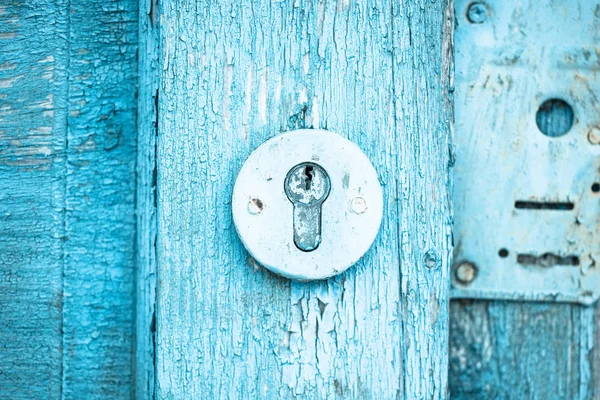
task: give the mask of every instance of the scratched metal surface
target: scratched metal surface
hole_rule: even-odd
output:
[[[597,306],[584,306],[566,303],[466,300],[452,300],[450,311],[450,362],[449,377],[450,397],[454,399],[573,399],[595,399],[599,397],[598,386],[600,379],[600,336],[598,331],[600,310]],[[518,21],[525,17],[533,18],[536,25],[546,26],[551,23],[558,31],[581,27],[579,20],[587,21],[600,15],[598,2],[528,2],[487,2],[492,11],[491,18],[495,18],[494,7],[510,7],[512,16]],[[467,2],[461,2],[456,5],[457,34],[463,29],[472,30],[465,16]],[[496,100],[496,115],[499,119],[514,112],[515,104],[503,101],[500,95]],[[456,86],[457,94],[469,90],[469,83],[463,80]],[[592,69],[583,74],[589,79],[596,79]],[[553,122],[556,130],[564,122],[561,117]],[[477,29],[468,34],[478,35]],[[567,44],[570,35],[564,35]],[[457,102],[457,118],[460,106]]]
[[[592,303],[600,294],[600,192],[592,190],[593,185],[600,182],[600,135],[599,101],[600,81],[597,75],[600,59],[600,8],[595,1],[546,1],[536,2],[510,1],[481,3],[487,18],[483,21],[469,22],[468,11],[470,1],[460,0],[456,5],[458,24],[456,34],[456,119],[455,123],[457,158],[454,177],[455,237],[455,266],[466,260],[477,266],[477,275],[472,282],[463,283],[453,278],[452,297],[549,300]],[[564,136],[554,137],[543,135],[536,121],[537,110],[544,101],[554,98],[562,99],[572,107],[574,119],[571,129]],[[557,130],[568,116],[562,111],[555,116],[546,109],[540,123]],[[563,209],[535,209],[531,207],[554,207]]]
[[[135,1],[33,1],[5,0],[0,3],[0,399],[62,399],[129,398],[133,396],[134,246],[135,81],[136,75],[137,5]]]
[[[451,3],[423,1],[363,2],[328,1],[266,2],[258,1],[186,2],[160,1],[158,127],[156,363],[157,396],[163,398],[421,398],[446,399],[447,349],[447,299],[450,252],[450,213],[449,184],[451,104],[448,97],[452,30]],[[261,142],[282,132],[305,127],[318,127],[344,133],[364,150],[379,172],[385,199],[385,216],[378,240],[362,261],[342,275],[325,281],[309,283],[290,282],[265,271],[246,255],[233,227],[230,202],[234,180],[244,160]]]

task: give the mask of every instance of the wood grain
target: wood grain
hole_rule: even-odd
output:
[[[596,330],[597,312],[594,307],[566,304],[532,303],[460,300],[451,302],[450,347],[450,394],[453,399],[479,399],[483,398],[506,399],[522,398],[529,399],[597,399],[598,350],[594,343],[598,341]]]
[[[68,56],[66,49],[67,11],[63,4],[41,1],[37,9],[17,0],[10,0],[0,5],[0,358],[0,399],[59,398],[61,393],[62,363],[63,256],[65,195],[64,190],[65,173],[67,92],[66,79]]]
[[[224,1],[219,3],[166,0],[160,4],[158,127],[156,373],[158,398],[367,398],[446,398],[448,275],[451,248],[449,184],[451,103],[449,99],[452,25],[452,5],[447,2],[288,2]],[[319,127],[339,132],[358,144],[374,163],[384,187],[385,214],[381,232],[371,251],[345,274],[327,281],[308,283],[291,282],[266,272],[248,257],[234,231],[229,203],[234,179],[246,156],[263,141],[286,130]]]
[[[0,5],[0,215],[0,398],[19,399],[129,398],[133,396],[134,244],[135,139],[135,111],[137,20],[136,1],[41,1],[27,2],[8,0]]]
[[[65,233],[63,335],[63,397],[93,399],[133,397],[133,347],[134,339],[135,220],[134,207],[135,185],[137,52],[137,2],[132,0],[107,1],[71,0],[69,5],[70,25],[69,43],[68,118],[65,194]]]

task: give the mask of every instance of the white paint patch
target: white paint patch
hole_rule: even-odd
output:
[[[20,76],[11,77],[13,78],[0,79],[0,88],[8,88],[12,86],[14,82],[23,77],[25,75],[18,75]]]
[[[188,56],[188,63],[190,67],[195,67],[196,65],[196,52],[192,50],[193,51],[189,51]]]
[[[319,106],[318,99],[315,95],[313,98],[311,110],[311,122],[312,126],[314,129],[318,129],[320,125],[320,119]]]
[[[308,101],[307,93],[306,92],[306,88],[301,88],[298,93],[298,102],[301,104],[306,104]]]
[[[43,126],[41,127],[33,128],[28,130],[28,133],[31,135],[46,136],[50,136],[52,133],[52,127]]]
[[[309,53],[305,53],[303,57],[303,65],[304,75],[307,75],[309,71],[310,63],[310,55]]]
[[[51,92],[40,104],[40,108],[47,109],[52,109],[54,108],[53,95]]]
[[[282,84],[281,79],[282,78],[278,77],[276,82],[275,89],[274,97],[275,99],[275,103],[279,103],[279,102],[281,98]]]
[[[54,62],[55,60],[55,58],[51,55],[48,56],[38,61],[38,63],[43,63]]]
[[[54,71],[54,64],[51,64],[44,69],[44,73],[42,76],[42,78],[48,80],[48,81],[52,81],[54,77],[53,73]]]
[[[258,111],[260,119],[263,124],[267,124],[267,106],[268,84],[267,86],[268,78],[268,69],[265,69],[264,73],[261,75],[259,87],[258,100]]]
[[[17,66],[17,63],[10,63],[7,61],[1,64],[0,65],[0,71],[14,70]]]
[[[231,90],[233,71],[233,65],[227,64],[224,68],[224,74],[223,93],[222,104],[223,126],[225,131],[231,131],[231,112],[230,108],[231,104],[231,97],[232,93]]]
[[[249,123],[249,120],[252,107],[252,100],[253,78],[253,67],[251,66],[247,72],[246,84],[245,95],[245,104],[243,116],[243,123],[244,127],[243,132],[243,138],[246,139],[248,138],[248,131],[247,127]]]

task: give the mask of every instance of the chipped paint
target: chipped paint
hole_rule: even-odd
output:
[[[251,1],[200,2],[190,7],[168,0],[160,1],[159,78],[157,169],[157,225],[156,396],[160,398],[419,398],[446,399],[448,276],[451,240],[450,224],[449,175],[451,101],[449,94],[453,22],[448,2],[400,2],[302,1],[274,3]],[[385,195],[385,219],[372,251],[348,272],[326,281],[309,283],[290,282],[267,272],[248,256],[233,230],[230,200],[236,174],[251,151],[264,141],[283,132],[313,126],[343,133],[364,150],[376,167]],[[193,51],[206,55],[206,62],[192,67],[188,54]],[[146,344],[143,360],[151,353],[149,330],[137,325]],[[231,85],[224,83],[224,66],[234,59]],[[151,130],[146,127],[143,149],[150,155]],[[150,237],[143,237],[144,258],[149,259]],[[223,107],[223,87],[231,87],[228,106]],[[151,179],[146,176],[145,199],[150,202]],[[436,255],[437,267],[424,260],[429,251]],[[141,305],[147,323],[152,304]],[[144,284],[153,265],[151,260],[145,266]],[[260,75],[268,69],[265,85]],[[144,378],[153,373],[144,368]],[[153,295],[143,292],[149,302]]]
[[[0,344],[0,397],[14,400],[133,398],[134,257],[135,115],[137,16],[137,1],[127,0],[116,2],[70,0],[25,2],[18,0],[5,0],[0,7],[0,97]],[[97,131],[100,138],[108,131],[124,131],[118,146],[109,153],[99,146],[80,152],[78,146]],[[86,55],[78,54],[76,48],[90,49]]]

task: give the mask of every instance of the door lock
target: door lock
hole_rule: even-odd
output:
[[[291,169],[288,173],[285,180],[285,192],[288,198],[293,203],[293,214],[294,242],[299,249],[305,251],[313,251],[318,247],[321,241],[321,206],[328,196],[330,191],[330,180],[328,175],[322,167],[314,163],[308,162],[299,164]]]
[[[383,197],[376,171],[365,154],[356,145],[337,134],[322,130],[299,130],[280,135],[262,144],[251,154],[242,167],[236,181],[233,192],[232,204],[234,223],[242,242],[252,257],[260,264],[276,273],[292,279],[305,280],[324,279],[343,272],[360,259],[371,246],[377,235],[383,214]]]

